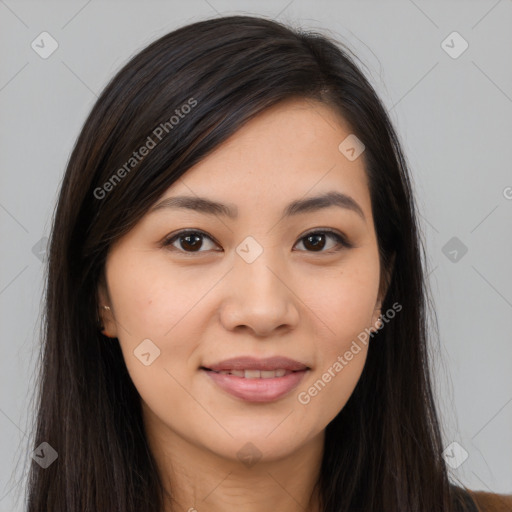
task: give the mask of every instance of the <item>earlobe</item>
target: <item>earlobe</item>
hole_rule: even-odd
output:
[[[115,336],[111,336],[108,332],[104,325],[104,321],[100,319],[100,315],[98,313],[98,327],[102,334],[110,338],[115,338]],[[108,311],[112,311],[110,307],[106,305],[102,305],[101,308]]]
[[[379,331],[383,326],[383,322],[381,312],[381,304],[380,301],[374,311],[374,314],[372,318],[372,326],[370,329],[371,332],[375,333]]]
[[[116,338],[116,328],[111,307],[108,305],[110,302],[104,278],[103,276],[98,284],[97,293],[97,301],[99,310],[97,310],[97,327],[104,336],[111,338]]]

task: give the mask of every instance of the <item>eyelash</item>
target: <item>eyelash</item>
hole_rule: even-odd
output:
[[[322,250],[318,251],[304,251],[302,252],[332,254],[338,252],[344,249],[350,249],[355,246],[347,240],[345,236],[331,229],[316,229],[318,230],[311,231],[302,236],[297,243],[302,241],[309,236],[320,234],[326,234],[333,238],[341,247],[337,249],[331,249],[327,251]],[[173,242],[180,238],[189,235],[196,234],[206,238],[218,245],[214,239],[202,231],[194,229],[180,231],[166,238],[162,243],[162,247],[167,247],[173,250],[189,255],[193,255],[203,253],[209,251],[186,251],[180,248],[172,247]]]

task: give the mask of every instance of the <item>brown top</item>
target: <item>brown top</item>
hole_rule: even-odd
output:
[[[479,512],[512,512],[512,494],[505,495],[481,491],[469,491],[469,493],[477,505]]]

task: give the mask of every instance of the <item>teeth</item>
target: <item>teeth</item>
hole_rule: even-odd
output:
[[[264,370],[223,370],[216,373],[228,375],[230,374],[235,376],[249,379],[253,379],[260,378],[265,379],[278,377],[282,377],[292,372],[284,369],[283,369],[279,369],[270,371]]]

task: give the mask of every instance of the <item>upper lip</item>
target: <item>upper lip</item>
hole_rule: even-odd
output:
[[[241,357],[231,358],[214,364],[204,365],[203,368],[215,371],[238,370],[259,370],[268,371],[282,369],[293,371],[300,371],[310,369],[307,365],[292,359],[282,356],[263,358],[257,358],[250,356],[243,356]]]

